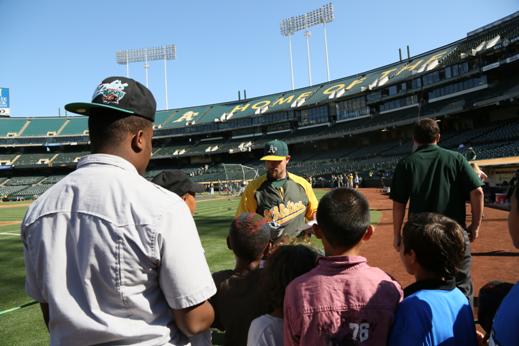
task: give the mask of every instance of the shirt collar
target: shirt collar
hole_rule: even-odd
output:
[[[343,269],[345,265],[346,266],[351,267],[362,263],[366,263],[367,259],[361,256],[323,256],[318,259],[318,264],[328,268],[339,268]]]
[[[446,280],[434,279],[418,281],[408,286],[404,290],[404,298],[418,291],[427,289],[430,290],[446,290],[450,291],[456,287],[455,279],[453,277],[452,279]]]
[[[114,166],[122,169],[126,171],[138,174],[137,170],[136,170],[135,166],[125,159],[119,156],[108,154],[91,154],[81,158],[78,163],[77,166],[78,169],[89,165],[98,164],[102,164]]]
[[[415,151],[415,152],[428,149],[434,149],[438,148],[438,145],[436,144],[430,143],[432,144],[425,144],[418,146],[418,147]]]

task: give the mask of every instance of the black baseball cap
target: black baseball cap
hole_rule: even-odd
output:
[[[180,196],[182,196],[188,193],[193,193],[202,192],[205,190],[204,186],[193,182],[185,173],[180,170],[167,170],[160,173],[152,179],[152,182],[175,193]]]
[[[130,78],[116,76],[104,79],[97,87],[94,92],[91,103],[81,102],[65,104],[65,110],[82,115],[90,115],[93,110],[110,110],[118,112],[122,115],[136,115],[147,119],[153,122],[155,117],[156,107],[156,102],[154,97],[150,90],[140,83]]]

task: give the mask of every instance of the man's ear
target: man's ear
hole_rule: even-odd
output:
[[[410,251],[406,253],[404,251],[404,256],[407,258],[408,264],[414,267],[417,263],[416,254],[414,250],[412,248]]]
[[[362,239],[363,241],[367,241],[371,238],[375,231],[375,229],[373,225],[369,225],[365,232],[363,237]]]
[[[144,149],[145,145],[145,139],[144,137],[145,135],[143,130],[139,130],[135,133],[130,135],[132,136],[131,141],[131,145],[134,152],[140,152]]]
[[[318,225],[319,224],[314,224],[313,226],[312,224],[313,233],[315,234],[316,238],[321,239],[323,238],[321,230]]]
[[[292,156],[288,155],[286,157],[286,162],[288,163],[290,161],[291,157]]]
[[[232,247],[230,242],[230,238],[228,235],[226,238],[226,243],[229,250],[232,250]]]
[[[416,257],[416,252],[412,249],[411,248],[410,253],[411,259],[413,264],[417,262]]]

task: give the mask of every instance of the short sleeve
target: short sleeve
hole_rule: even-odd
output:
[[[239,205],[236,211],[236,216],[238,216],[243,213],[248,212],[256,212],[257,206],[257,205],[254,194],[256,187],[253,180],[248,186],[247,186],[241,197]]]
[[[216,288],[209,269],[194,221],[186,205],[180,199],[171,206],[170,212],[164,213],[158,224],[158,232],[157,244],[160,254],[160,272],[159,276],[160,286],[169,305],[173,309],[183,309],[203,302],[216,293]]]
[[[431,345],[431,343],[427,342],[430,338],[427,332],[431,330],[432,326],[423,325],[424,321],[432,322],[432,315],[424,318],[423,314],[431,310],[426,307],[421,305],[427,305],[427,303],[423,302],[416,298],[410,297],[401,302],[398,306],[393,325],[390,334],[388,345],[391,346],[398,346]]]
[[[41,303],[46,303],[46,301],[42,294],[41,283],[36,272],[34,263],[31,258],[36,254],[32,254],[31,248],[28,237],[28,230],[22,227],[21,232],[21,237],[23,242],[24,248],[25,279],[25,290],[28,295],[37,301]]]
[[[315,194],[313,190],[313,189],[309,183],[306,183],[304,187],[305,190],[307,195],[308,201],[307,211],[305,216],[307,220],[312,220],[315,216],[316,211],[317,213],[318,202]]]
[[[255,318],[251,323],[250,327],[248,331],[247,340],[247,346],[269,346],[263,342],[263,334],[264,330],[263,329],[264,325],[262,323],[260,318]]]
[[[272,328],[274,327],[265,316],[260,316],[252,321],[248,332],[247,341],[247,346],[278,346],[283,345],[283,341],[281,337],[280,339],[281,334],[277,335],[278,333]]]
[[[397,165],[393,175],[391,186],[390,197],[393,201],[404,204],[406,204],[408,200],[410,195],[410,191],[411,181],[407,173],[406,167],[404,161],[400,161]]]

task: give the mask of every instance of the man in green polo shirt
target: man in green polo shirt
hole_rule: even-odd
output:
[[[274,140],[266,143],[264,150],[264,156],[260,159],[265,162],[266,174],[257,178],[249,183],[244,192],[236,212],[237,216],[245,212],[255,212],[276,223],[284,228],[284,234],[290,237],[298,236],[301,231],[309,228],[306,223],[314,220],[318,202],[311,186],[308,181],[303,178],[288,172],[287,167],[290,157],[287,144],[279,140]]]
[[[437,145],[440,138],[440,130],[435,120],[425,118],[418,122],[414,127],[413,142],[414,152],[400,161],[395,170],[391,187],[390,197],[393,201],[394,248],[399,252],[402,225],[404,219],[406,206],[409,200],[409,214],[424,212],[436,212],[449,217],[458,222],[465,230],[465,242],[466,248],[465,257],[456,278],[457,285],[467,297],[472,298],[472,286],[470,274],[471,261],[470,248],[470,242],[477,238],[481,221],[483,206],[483,184],[462,154],[442,148]],[[466,215],[465,202],[468,197],[470,201],[472,217],[471,224],[467,226],[465,221]]]

